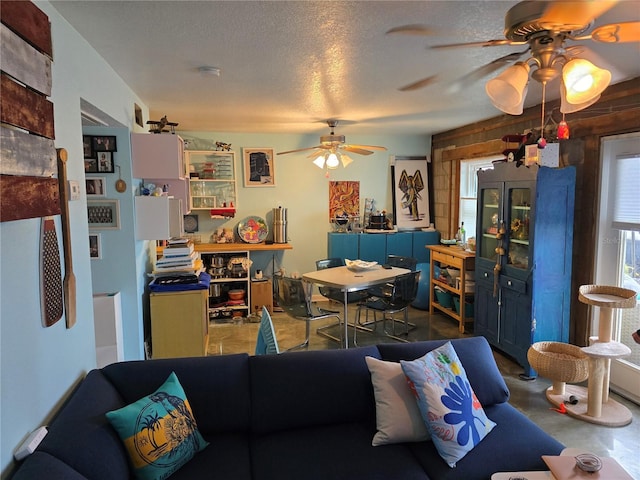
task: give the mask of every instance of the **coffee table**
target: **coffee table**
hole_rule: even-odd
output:
[[[555,480],[555,477],[548,471],[527,471],[525,472],[500,472],[496,473],[491,476],[491,480],[548,480]]]

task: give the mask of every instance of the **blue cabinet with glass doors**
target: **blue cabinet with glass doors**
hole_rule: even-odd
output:
[[[475,311],[475,333],[485,336],[490,343],[511,356],[524,368],[526,377],[535,377],[535,372],[527,362],[527,351],[533,343],[541,341],[568,342],[569,336],[575,183],[575,167],[555,168],[518,165],[514,162],[496,164],[494,170],[478,171],[478,186]]]

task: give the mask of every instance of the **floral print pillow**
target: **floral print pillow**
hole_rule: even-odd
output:
[[[440,347],[413,361],[401,361],[401,366],[415,396],[423,419],[429,430],[432,439],[440,455],[451,468],[455,467],[456,463],[477,445],[493,428],[496,424],[488,419],[469,383],[464,369],[451,343],[448,342]]]

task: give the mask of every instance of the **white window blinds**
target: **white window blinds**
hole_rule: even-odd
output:
[[[614,201],[612,227],[621,230],[627,230],[640,231],[640,156],[636,155],[630,156],[621,156],[616,158],[615,166],[616,186],[613,195]]]

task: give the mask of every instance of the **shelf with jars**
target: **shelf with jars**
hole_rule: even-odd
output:
[[[189,172],[189,184],[191,200],[191,210],[220,210],[225,212],[226,216],[233,216],[230,212],[235,210],[237,203],[237,189],[235,175],[235,153],[230,151],[190,151],[185,151]]]

